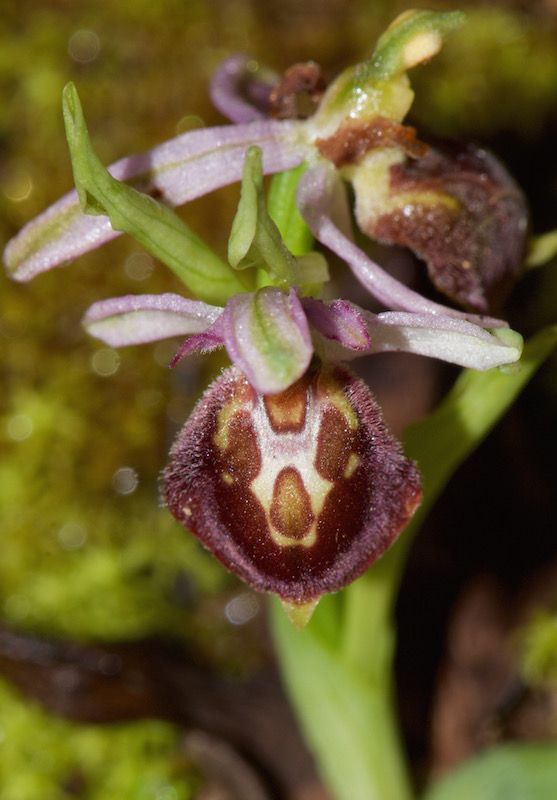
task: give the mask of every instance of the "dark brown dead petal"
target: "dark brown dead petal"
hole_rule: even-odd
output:
[[[270,96],[270,115],[280,119],[296,119],[308,117],[315,111],[326,87],[319,65],[312,61],[302,63],[297,63],[287,69],[277,86],[272,89]]]
[[[406,246],[426,262],[431,279],[438,290],[462,307],[482,313],[498,313],[523,267],[528,223],[528,213],[524,196],[513,179],[494,155],[474,145],[446,149],[431,148],[423,158],[406,161],[391,168],[390,184],[392,195],[401,195],[401,202],[395,210],[371,220],[358,220],[365,233],[382,242]],[[443,200],[443,195],[456,200],[457,208],[452,210]],[[418,197],[424,192],[433,193],[432,200]]]
[[[353,581],[386,550],[410,518],[421,498],[420,477],[414,464],[405,457],[399,444],[386,429],[378,406],[365,384],[342,367],[314,366],[287,392],[267,398],[257,395],[238,368],[232,367],[210,386],[176,440],[164,478],[164,496],[174,516],[204,544],[225,566],[257,590],[272,592],[295,604],[308,603]]]
[[[321,154],[332,162],[337,168],[356,162],[366,153],[373,149],[387,147],[397,147],[401,149],[409,156],[413,158],[423,157],[428,149],[427,145],[416,138],[416,130],[411,127],[402,125],[384,117],[378,116],[371,120],[349,120],[343,123],[334,134],[326,139],[316,139],[316,145]]]

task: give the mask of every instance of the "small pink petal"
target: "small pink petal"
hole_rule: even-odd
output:
[[[151,342],[166,338],[204,331],[212,325],[222,312],[222,308],[187,299],[175,294],[163,294],[159,295],[129,295],[97,302],[90,307],[83,320],[83,324],[89,333],[114,347]]]
[[[336,342],[348,349],[358,351],[367,351],[372,346],[365,318],[361,310],[356,306],[348,301],[342,300],[335,300],[328,304],[309,297],[302,300],[302,304],[307,317],[312,326],[323,336],[328,339]]]
[[[222,322],[222,313],[213,324],[203,332],[192,335],[183,342],[172,359],[169,366],[173,369],[181,360],[194,353],[200,353],[205,354],[213,351],[224,345],[223,329]]]

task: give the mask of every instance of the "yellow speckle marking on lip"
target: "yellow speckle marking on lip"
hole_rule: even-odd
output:
[[[360,459],[358,455],[352,452],[349,457],[348,462],[344,470],[343,475],[344,479],[349,479],[353,475],[360,463]]]
[[[325,376],[321,375],[319,379],[319,391],[323,393],[327,398],[328,402],[334,405],[346,420],[351,430],[356,430],[359,426],[359,420],[354,410],[351,406],[347,398],[338,384],[329,374]]]
[[[223,452],[228,448],[229,436],[229,426],[235,414],[239,411],[243,404],[234,398],[223,405],[218,413],[217,420],[217,425],[213,440],[216,447]]]
[[[222,479],[227,485],[231,485],[234,483],[234,479],[232,475],[228,472],[224,470],[221,474]]]
[[[192,516],[192,512],[190,507],[188,506],[184,506],[183,508],[183,512],[185,516],[189,518],[190,517]]]

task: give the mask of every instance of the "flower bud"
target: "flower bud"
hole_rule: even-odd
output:
[[[364,572],[393,541],[414,512],[421,495],[419,475],[415,465],[405,457],[398,442],[387,432],[378,405],[364,383],[342,367],[312,365],[302,378],[285,391],[274,395],[258,395],[238,368],[229,368],[208,388],[176,440],[164,478],[164,496],[174,516],[228,568],[256,590],[276,593],[299,623],[324,593],[338,590]]]

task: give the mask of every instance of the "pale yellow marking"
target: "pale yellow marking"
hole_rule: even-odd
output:
[[[292,625],[298,630],[302,630],[307,624],[311,618],[316,608],[320,598],[305,603],[299,604],[288,601],[281,600],[282,607]]]
[[[300,539],[287,536],[277,531],[273,525],[269,522],[269,527],[271,539],[280,547],[301,546],[308,548],[311,548],[315,544],[317,536],[316,525],[314,522],[306,535],[306,536]]]
[[[231,398],[218,412],[216,432],[213,439],[215,446],[224,452],[229,446],[229,427],[236,413],[244,409],[249,409],[261,460],[261,470],[251,483],[249,488],[264,510],[270,537],[280,547],[300,546],[310,548],[317,542],[317,529],[319,518],[327,498],[333,486],[333,482],[323,478],[315,468],[318,437],[323,409],[332,404],[338,409],[352,430],[358,429],[359,420],[340,386],[329,373],[321,373],[318,384],[317,396],[309,396],[307,400],[305,424],[300,431],[291,431],[278,434],[273,431],[262,397],[256,397],[254,408],[245,396]],[[301,539],[286,536],[275,529],[270,517],[270,512],[276,479],[282,470],[288,466],[296,469],[302,480],[309,499],[314,521],[305,536]],[[348,478],[359,465],[358,457],[352,453],[345,471]],[[221,474],[221,479],[230,485],[235,479],[231,474],[224,470]],[[271,442],[280,435],[280,448],[265,447],[265,442]],[[192,513],[183,509],[187,517]],[[307,390],[313,394],[313,387]]]
[[[348,462],[343,473],[343,478],[348,479],[353,475],[360,463],[360,459],[358,455],[352,452],[349,457]]]
[[[442,46],[442,39],[438,32],[432,31],[427,32],[423,32],[413,37],[406,45],[403,50],[403,62],[405,69],[409,69],[430,59],[439,52]]]
[[[440,191],[423,190],[398,191],[390,186],[390,171],[392,167],[405,161],[406,155],[401,147],[391,147],[373,150],[365,155],[356,166],[352,166],[343,170],[347,177],[353,184],[356,200],[355,214],[360,228],[365,231],[367,226],[372,225],[383,215],[397,212],[410,217],[418,207],[423,206],[442,207],[454,212],[459,210],[460,204],[454,197]],[[368,190],[373,185],[373,191]]]
[[[276,495],[273,499],[274,506],[283,526],[288,529],[296,526],[305,509],[305,502],[307,495],[304,497],[305,488],[303,480],[297,473],[288,473],[280,479],[279,487],[275,486]],[[300,487],[299,478],[301,479],[301,485]]]
[[[229,429],[231,421],[236,414],[245,407],[245,401],[236,397],[232,397],[219,411],[217,417],[217,427],[213,439],[215,446],[223,452],[228,448],[229,440]]]
[[[190,507],[188,506],[184,506],[183,508],[183,512],[185,516],[189,518],[190,517],[192,516],[192,512]]]
[[[344,418],[351,430],[357,430],[359,424],[358,417],[338,383],[333,379],[331,375],[327,374],[326,376],[321,376],[318,385],[321,391],[325,390],[328,403],[334,405]]]

